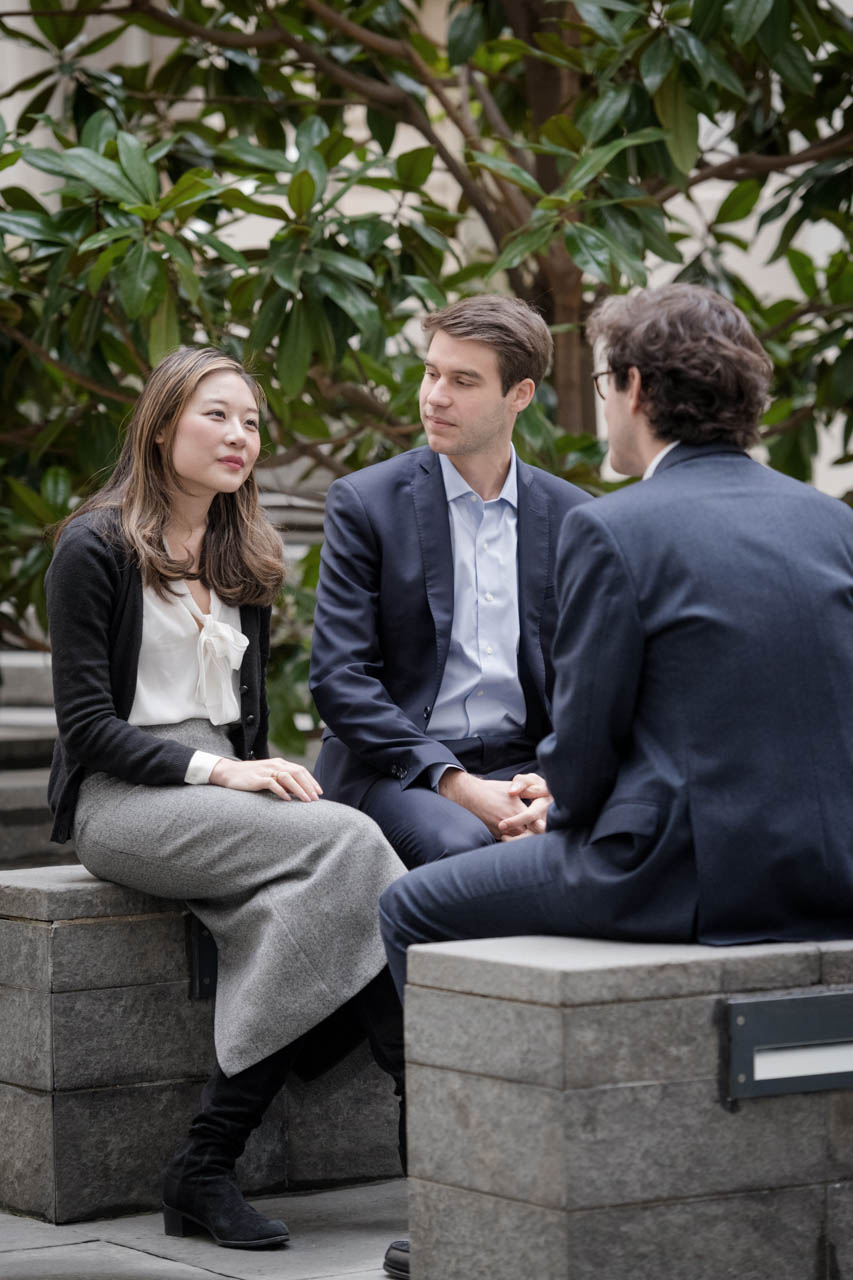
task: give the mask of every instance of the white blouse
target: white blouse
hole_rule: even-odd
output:
[[[195,718],[206,719],[215,725],[230,724],[240,719],[239,670],[249,640],[240,631],[239,608],[224,604],[211,588],[210,614],[203,613],[183,582],[175,582],[169,599],[161,598],[152,587],[143,587],[143,626],[135,696],[128,723],[139,725],[172,724]],[[190,784],[208,783],[211,770],[219,757],[199,750],[193,755],[184,780]]]

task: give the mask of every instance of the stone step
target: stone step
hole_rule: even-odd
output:
[[[70,845],[59,846],[50,842],[52,819],[47,804],[47,786],[49,771],[47,767],[0,770],[0,867],[9,869],[45,865],[67,865],[77,862],[73,849]]]
[[[49,766],[57,734],[55,713],[52,706],[36,706],[6,705],[0,707],[0,769],[28,769]]]
[[[53,701],[50,654],[45,652],[21,651],[0,651],[0,707],[12,704],[18,706],[49,707]]]

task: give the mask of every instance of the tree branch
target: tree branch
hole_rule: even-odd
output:
[[[782,422],[776,425],[762,429],[760,434],[762,440],[796,431],[805,422],[814,415],[815,405],[807,405],[802,407]]]
[[[52,366],[79,385],[102,397],[129,404],[135,403],[136,397],[124,391],[104,387],[64,362],[56,358],[19,330],[0,322],[0,332],[46,363]]]
[[[762,342],[785,330],[793,323],[807,315],[824,316],[829,316],[853,311],[853,303],[843,303],[828,305],[817,304],[807,301],[794,309],[782,320],[762,331],[757,335]]]
[[[495,135],[501,139],[509,152],[517,163],[531,171],[529,154],[518,146],[518,142],[510,130],[493,96],[486,85],[482,83],[476,74],[470,73],[469,81],[483,109],[484,115],[488,121]]]
[[[653,197],[659,204],[702,182],[713,179],[739,180],[784,170],[803,164],[815,163],[833,156],[850,152],[853,147],[853,131],[842,134],[838,134],[797,152],[778,156],[770,155],[750,154],[734,157],[720,164],[706,166],[690,177],[684,187],[671,184],[654,193]]]

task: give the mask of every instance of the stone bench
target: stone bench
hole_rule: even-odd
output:
[[[406,1012],[412,1280],[833,1280],[853,1275],[853,1092],[836,1087],[839,1075],[811,1084],[820,1091],[737,1098],[750,1069],[730,1071],[729,1023],[734,1046],[762,1007],[787,993],[849,996],[853,991],[853,942],[712,948],[530,937],[441,944],[410,949]],[[842,1016],[832,1036],[853,1041],[850,1000],[817,1001]]]
[[[0,872],[0,1206],[57,1223],[159,1206],[162,1166],[180,1139],[198,1102],[200,1084],[213,1066],[212,1001],[189,999],[185,912],[181,904],[151,897],[97,880],[79,866],[50,866]],[[312,1085],[290,1081],[251,1140],[240,1166],[241,1185],[252,1192],[324,1185],[398,1175],[396,1102],[388,1082],[362,1046]]]

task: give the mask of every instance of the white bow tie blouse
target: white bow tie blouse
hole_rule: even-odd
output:
[[[206,719],[215,725],[230,724],[240,719],[239,670],[249,640],[241,633],[239,608],[224,604],[211,588],[210,614],[203,613],[183,582],[176,582],[168,599],[161,598],[152,587],[143,587],[143,629],[135,696],[128,722],[139,726],[173,724],[192,719]],[[206,782],[217,757],[206,758],[206,753],[197,752],[187,774],[186,782]]]

